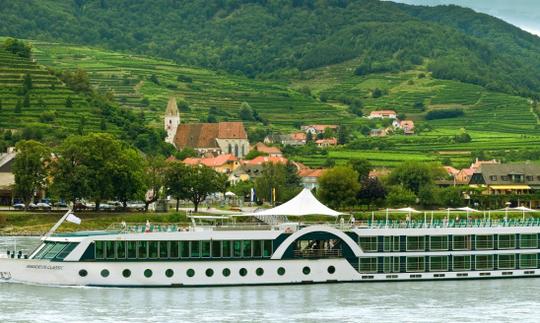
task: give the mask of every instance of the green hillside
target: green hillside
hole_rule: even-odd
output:
[[[360,58],[352,72],[361,75],[377,72],[392,72],[407,71],[424,64],[439,79],[457,80],[504,92],[537,97],[540,90],[540,39],[498,19],[458,7],[417,7],[376,0],[323,0],[319,1],[297,0],[219,0],[197,1],[159,0],[145,1],[111,0],[44,0],[40,1],[1,1],[0,34],[35,39],[102,46],[117,50],[173,59],[181,64],[202,66],[215,70],[224,70],[253,77],[287,78],[303,71]]]

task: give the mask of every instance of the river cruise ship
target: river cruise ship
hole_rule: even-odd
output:
[[[219,217],[213,218],[224,223],[212,225],[198,225],[196,216],[190,228],[180,228],[174,225],[136,225],[124,224],[99,232],[50,233],[43,237],[41,245],[28,255],[13,251],[0,257],[0,281],[55,285],[129,287],[174,287],[355,282],[535,277],[540,277],[539,256],[540,219],[529,219],[492,221],[488,219],[480,220],[412,220],[396,221],[384,220],[353,223],[341,221],[331,224],[304,225],[297,222],[289,222],[281,215],[323,214],[335,216],[341,215],[318,202],[307,189],[290,201],[273,209],[245,215],[259,219],[260,224],[228,224]]]

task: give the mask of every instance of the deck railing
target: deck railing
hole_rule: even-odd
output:
[[[342,250],[340,249],[305,249],[303,250],[295,250],[294,253],[294,257],[299,258],[338,258],[342,256]]]
[[[353,225],[358,228],[376,229],[387,228],[457,228],[470,228],[493,227],[525,227],[540,226],[540,218],[529,218],[527,219],[508,219],[510,220],[498,219],[493,220],[487,219],[453,220],[436,220],[423,222],[423,220],[401,221],[383,220],[369,221],[358,221]]]

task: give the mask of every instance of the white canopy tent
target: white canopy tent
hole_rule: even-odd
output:
[[[246,213],[241,215],[248,216],[295,216],[318,215],[323,215],[336,217],[345,214],[331,209],[320,202],[313,195],[309,189],[303,189],[299,194],[290,200],[283,204],[273,208],[251,213]]]

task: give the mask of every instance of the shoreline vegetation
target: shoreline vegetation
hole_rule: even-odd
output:
[[[186,212],[178,212],[172,211],[165,213],[121,212],[104,213],[100,212],[77,212],[76,215],[82,219],[81,225],[77,225],[65,222],[58,228],[57,232],[104,230],[113,224],[118,224],[122,222],[144,224],[147,220],[154,224],[176,224],[182,227],[187,227],[191,224]],[[64,212],[35,212],[13,211],[0,211],[0,236],[42,236],[59,220]],[[354,211],[349,215],[344,216],[345,222],[349,221],[352,215],[357,222],[369,221],[373,217],[375,221],[386,219],[386,211],[381,209],[376,211]],[[422,210],[421,213],[411,215],[412,220],[419,221],[424,220],[424,211],[428,222],[431,220],[433,211],[433,220],[443,220],[448,214],[445,210]],[[489,215],[492,220],[503,219],[506,211],[498,210],[487,210],[468,214],[471,219],[487,219]],[[306,223],[339,223],[340,219],[331,217],[313,216],[295,217],[290,220]],[[407,214],[390,212],[388,216],[388,220],[406,220]],[[466,220],[467,216],[466,212],[450,212],[450,219]],[[251,217],[237,217],[235,223],[252,223],[256,220]],[[521,219],[524,215],[519,212],[507,212],[508,219]],[[524,218],[539,218],[540,214],[532,213],[526,213]],[[205,215],[203,212],[196,215]]]

